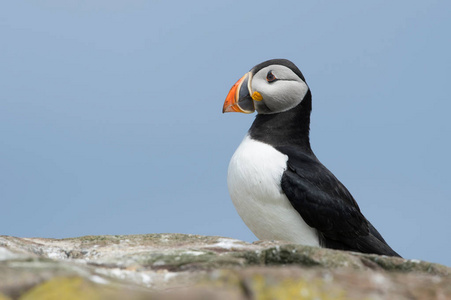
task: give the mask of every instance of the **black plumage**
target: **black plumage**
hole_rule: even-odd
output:
[[[390,256],[399,256],[385,241],[379,233],[365,217],[361,212],[358,205],[348,190],[315,156],[310,146],[309,137],[309,129],[312,98],[310,89],[300,104],[289,110],[282,112],[270,114],[258,114],[249,131],[249,135],[252,139],[266,143],[288,156],[287,168],[283,174],[280,186],[292,205],[308,225],[316,229],[320,238],[320,242],[324,247]],[[294,72],[305,82],[304,76],[294,64],[286,60],[270,60],[254,67],[253,73],[271,64],[280,64],[288,67]]]

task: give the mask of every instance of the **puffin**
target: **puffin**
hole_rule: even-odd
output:
[[[241,143],[233,155],[229,164],[227,176],[227,183],[231,199],[239,215],[250,230],[261,240],[277,240],[297,244],[372,254],[401,257],[387,243],[381,235],[362,213],[356,201],[344,185],[320,162],[311,149],[309,137],[310,119],[312,107],[312,95],[304,76],[295,64],[285,59],[271,59],[255,66],[232,86],[223,104],[223,112],[257,113],[254,121]]]

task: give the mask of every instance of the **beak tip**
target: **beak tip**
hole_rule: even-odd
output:
[[[222,113],[233,112],[235,112],[233,105],[224,105],[223,110],[222,108]]]

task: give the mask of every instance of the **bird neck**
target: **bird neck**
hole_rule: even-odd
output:
[[[309,132],[310,116],[312,103],[311,92],[309,90],[299,105],[287,111],[273,114],[258,114],[251,127],[249,130],[250,137],[254,139],[271,145],[275,147],[280,146],[295,146],[300,148],[307,152],[312,153],[309,140]]]

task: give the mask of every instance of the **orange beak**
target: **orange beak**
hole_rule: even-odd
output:
[[[249,71],[235,83],[230,90],[225,100],[223,108],[223,113],[228,112],[232,112],[251,113],[255,111],[254,102],[250,95],[250,84],[252,79],[252,75]]]

